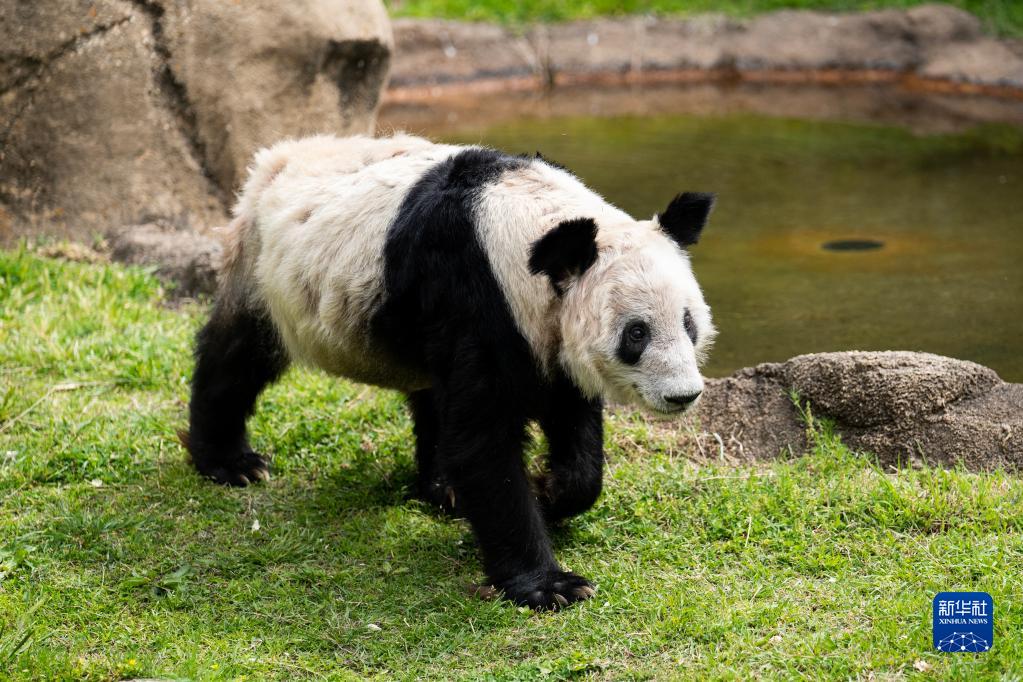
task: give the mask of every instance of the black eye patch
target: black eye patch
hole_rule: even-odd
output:
[[[683,322],[685,330],[692,343],[695,344],[697,340],[697,332],[695,322],[690,311],[686,309]]]
[[[624,363],[630,365],[636,365],[650,341],[650,333],[649,326],[640,319],[628,322],[622,332],[617,352],[619,359]]]

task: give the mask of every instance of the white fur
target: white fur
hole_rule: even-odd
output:
[[[601,230],[607,226],[633,223],[632,219],[587,188],[571,174],[539,162],[522,169],[506,172],[498,183],[485,191],[477,208],[477,217],[481,240],[495,275],[508,300],[518,328],[530,344],[538,360],[546,368],[556,361],[561,340],[558,317],[562,301],[556,297],[547,277],[532,275],[528,266],[531,245],[562,221],[585,217],[594,218]]]
[[[291,358],[358,381],[404,390],[426,387],[426,378],[402,373],[379,356],[367,335],[367,324],[380,299],[383,271],[383,249],[386,232],[409,188],[431,167],[459,150],[455,146],[435,145],[421,138],[400,135],[385,139],[318,137],[281,143],[258,154],[235,213],[248,226],[243,248],[255,256],[242,265],[254,280],[256,298],[268,306]]]
[[[665,400],[665,396],[691,395],[703,391],[703,380],[698,368],[715,335],[708,308],[689,266],[688,258],[652,221],[635,223],[627,228],[598,233],[598,241],[602,242],[597,263],[566,293],[562,317],[564,341],[561,351],[562,362],[584,391],[592,395],[605,395],[619,402],[639,403],[658,411],[669,412],[677,409]],[[651,327],[651,341],[636,365],[630,366],[618,361],[616,351],[620,337],[628,322],[637,318],[645,320]],[[698,331],[697,345],[692,344],[684,328],[685,309],[690,311]]]
[[[663,396],[693,393],[703,389],[698,364],[714,333],[710,316],[685,254],[653,221],[636,221],[588,189],[571,174],[535,160],[520,169],[509,171],[483,192],[476,208],[480,239],[518,327],[545,372],[558,362],[585,393],[670,411]],[[238,304],[267,306],[292,358],[356,380],[408,391],[427,386],[426,378],[399,371],[376,353],[366,325],[382,299],[383,240],[408,190],[434,165],[464,148],[433,143],[418,137],[398,135],[387,139],[318,137],[281,143],[258,153],[237,205],[234,220],[225,231],[223,291]],[[598,224],[598,261],[558,298],[545,277],[530,274],[528,264],[530,246],[562,220],[591,217]],[[653,340],[637,365],[628,367],[616,359],[616,350],[624,324],[637,316],[649,321]],[[694,349],[681,321],[687,307],[695,319],[700,339]]]

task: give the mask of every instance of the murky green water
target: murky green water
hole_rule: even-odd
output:
[[[716,118],[681,116],[646,118],[538,119],[446,135],[449,140],[480,142],[512,151],[540,151],[570,168],[611,201],[636,216],[647,217],[661,209],[678,190],[692,189],[718,192],[719,202],[703,241],[692,250],[694,265],[721,332],[707,374],[720,377],[739,367],[814,351],[896,349],[922,350],[977,361],[996,369],[1006,381],[1023,380],[1023,130],[1006,126],[983,127],[964,134],[919,136],[898,128],[778,119],[744,115]],[[883,248],[864,251],[830,251],[820,248],[827,240],[882,240]]]

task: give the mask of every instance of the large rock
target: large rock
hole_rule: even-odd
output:
[[[1006,384],[991,370],[975,363],[922,353],[893,351],[828,353],[798,356],[784,363],[770,363],[744,369],[725,379],[710,380],[696,416],[698,432],[713,435],[731,455],[747,458],[774,457],[783,452],[802,452],[806,447],[805,429],[792,398],[792,391],[809,406],[813,414],[831,419],[844,441],[852,447],[877,454],[883,462],[904,464],[922,460],[945,465],[963,465],[975,469],[1007,468],[1023,470],[1023,384]]]
[[[299,0],[287,3],[259,0],[236,3],[217,0],[0,0],[0,243],[30,229],[77,237],[118,225],[159,220],[179,226],[203,228],[221,221],[254,149],[283,137],[318,132],[354,133],[372,130],[379,93],[385,81],[393,38],[380,0]]]
[[[164,16],[151,12],[162,33],[170,64],[194,113],[196,136],[205,153],[208,168],[218,186],[229,189],[239,185],[254,150],[282,138],[326,132],[348,134],[372,132],[379,95],[385,83],[393,40],[385,10],[379,0],[247,0],[243,3],[218,0],[193,0],[175,3],[164,0],[168,9]]]
[[[932,414],[944,410],[951,404],[983,394],[1001,382],[994,371],[974,363],[923,353],[897,352],[877,353],[849,352],[798,356],[785,364],[785,374],[795,390],[818,410],[854,427],[872,427],[911,420],[923,414]]]

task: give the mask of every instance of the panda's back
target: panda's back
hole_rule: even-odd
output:
[[[282,143],[259,154],[238,204],[239,218],[249,223],[245,247],[256,254],[250,265],[258,299],[266,305],[292,358],[359,381],[408,390],[423,384],[425,379],[397,370],[381,357],[368,337],[368,320],[383,297],[383,252],[388,230],[407,192],[428,170],[458,150],[456,146],[436,145],[417,137],[403,136],[381,139],[359,137],[337,138],[324,136]]]
[[[429,386],[427,355],[452,351],[429,344],[450,344],[460,325],[490,331],[495,359],[524,352],[545,367],[558,337],[551,314],[554,297],[545,279],[531,275],[526,265],[529,244],[561,218],[623,216],[567,173],[537,160],[507,155],[490,149],[435,144],[421,138],[401,135],[384,139],[319,137],[283,143],[259,153],[236,209],[237,220],[248,225],[246,269],[254,279],[257,297],[268,309],[292,358],[359,381],[409,391]]]

